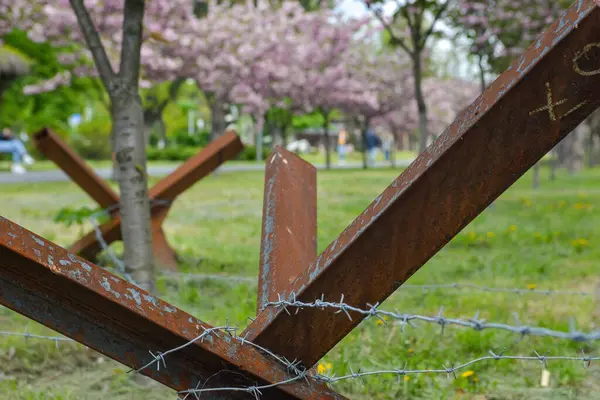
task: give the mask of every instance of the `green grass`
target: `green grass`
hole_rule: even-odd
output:
[[[411,278],[410,284],[441,283],[474,283],[486,286],[595,291],[600,257],[600,170],[595,169],[571,177],[561,171],[555,181],[547,181],[548,172],[543,169],[541,187],[533,191],[528,173]],[[219,174],[206,178],[179,198],[164,225],[168,238],[186,262],[180,269],[194,273],[220,273],[257,277],[259,255],[263,175],[257,172]],[[407,327],[403,334],[398,325],[366,320],[321,361],[336,376],[348,374],[351,369],[374,370],[399,368],[428,369],[457,364],[506,348],[506,354],[532,355],[534,350],[555,355],[577,355],[583,347],[587,354],[600,355],[599,345],[568,342],[549,338],[523,337],[500,331],[477,332],[459,327],[447,327],[442,337],[439,327],[417,323],[418,329]],[[53,342],[15,337],[0,337],[1,397],[11,399],[165,399],[174,393],[156,384],[141,385],[124,372],[128,369],[107,359],[77,344],[61,344],[57,350]],[[471,376],[448,379],[444,376],[420,375],[397,382],[395,377],[375,377],[336,384],[334,388],[352,399],[389,399],[406,398],[433,399],[462,398],[485,399],[567,399],[600,398],[600,362],[585,370],[580,362],[549,362],[550,388],[540,388],[541,366],[536,362],[500,361],[473,365]],[[600,329],[600,307],[592,297],[521,295],[454,290],[399,289],[380,308],[424,315],[436,315],[442,305],[446,317],[472,318],[478,311],[481,319],[514,324],[513,312],[523,323],[566,331],[572,317],[581,331]],[[318,246],[322,251],[397,175],[391,170],[325,171],[319,173]],[[62,206],[94,205],[74,184],[66,183],[5,185],[0,193],[2,215],[60,244],[67,245],[81,233],[51,222],[54,215]],[[256,301],[255,283],[190,282],[159,279],[160,296],[209,323],[222,324],[225,318],[242,328],[246,326],[248,316],[254,316]],[[48,334],[53,332],[1,307],[0,330],[22,332],[27,324],[30,332]]]

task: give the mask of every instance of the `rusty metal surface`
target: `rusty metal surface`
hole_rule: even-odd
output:
[[[445,132],[372,202],[286,291],[297,293],[297,300],[311,302],[325,294],[326,300],[339,301],[343,293],[345,303],[361,307],[383,301],[454,237],[464,227],[600,105],[600,8],[591,0],[580,0],[567,11],[470,106],[447,128]],[[291,317],[281,309],[270,308],[262,312],[247,330],[248,338],[284,356],[302,360],[306,366],[313,365],[361,321],[361,315],[352,315],[352,322],[342,313],[337,314],[316,309],[306,309]]]
[[[103,250],[102,246],[98,240],[95,231],[91,231],[72,244],[68,249],[71,252],[79,255],[89,260],[93,260],[99,252]],[[106,243],[110,244],[121,239],[121,218],[117,215],[112,219],[99,227],[103,238]]]
[[[197,154],[185,162],[172,173],[160,181],[150,189],[149,195],[152,200],[174,201],[176,197],[182,193],[198,181],[212,172],[223,163],[234,158],[244,147],[235,132],[229,131],[212,142]],[[59,165],[76,183],[90,194],[100,192],[96,189],[90,192],[90,186],[84,186],[88,180],[93,180],[94,187],[101,184],[108,187],[85,163],[56,136],[46,130],[35,136],[42,147],[53,150],[46,155]],[[159,204],[152,207],[151,212],[154,256],[159,265],[168,270],[177,270],[178,266],[175,252],[168,243],[162,229],[162,224],[170,208],[170,204]],[[97,239],[95,231],[88,233],[70,246],[69,250],[88,259],[93,259],[103,249]],[[115,241],[121,240],[120,218],[116,214],[112,220],[100,226],[105,241],[108,245]],[[103,207],[109,207],[99,201],[100,197],[91,196]],[[119,196],[115,194],[116,202],[109,205],[119,203]],[[95,178],[89,178],[91,173]]]
[[[317,209],[316,168],[299,157],[277,145],[266,163],[260,262],[257,308],[258,312],[269,301],[276,301],[278,293],[284,291],[317,257]]]
[[[153,359],[149,351],[164,352],[191,341],[202,333],[209,325],[73,254],[9,221],[0,217],[0,303],[132,368],[139,368]],[[226,334],[222,333],[165,356],[166,366],[146,368],[141,372],[176,390],[190,389],[212,376],[209,386],[242,386],[278,382],[289,378],[284,366],[248,345],[243,345]],[[274,399],[333,399],[342,397],[321,384],[300,380],[295,383],[262,390],[264,397]],[[218,398],[252,398],[250,394],[229,392]]]
[[[211,142],[200,152],[188,160],[169,175],[163,179],[150,189],[149,195],[151,199],[169,200],[173,200],[182,193],[198,181],[212,172],[223,163],[234,158],[244,148],[239,138],[234,132],[229,131]]]
[[[161,226],[156,228],[153,225],[152,230],[152,243],[155,262],[164,269],[175,272],[178,271],[178,265],[179,265],[176,252],[170,245]]]
[[[119,195],[101,178],[69,147],[64,142],[60,137],[48,129],[43,129],[33,136],[35,145],[44,156],[55,163],[80,187],[104,209],[119,203]]]

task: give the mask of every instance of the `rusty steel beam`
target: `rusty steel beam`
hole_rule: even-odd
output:
[[[211,142],[200,152],[185,162],[173,172],[151,188],[149,194],[150,198],[171,201],[188,189],[198,181],[211,173],[223,163],[234,158],[237,154],[243,150],[243,145],[238,136],[233,131],[229,131]]]
[[[140,368],[154,359],[149,352],[166,352],[193,340],[211,326],[138,288],[10,221],[0,217],[0,303],[105,355],[134,369]],[[285,366],[251,346],[221,332],[164,357],[164,361],[158,370],[156,365],[143,369],[142,373],[163,384],[178,391],[195,388],[199,384],[208,387],[243,387],[282,382],[290,377]],[[314,381],[308,383],[303,379],[288,384],[261,390],[266,399],[344,399],[341,395]],[[222,399],[248,398],[253,396],[246,392],[216,392]]]
[[[257,307],[258,313],[268,301],[276,301],[278,293],[284,291],[317,257],[317,207],[316,168],[296,155],[277,145],[266,163],[260,264]]]
[[[149,190],[149,195],[152,200],[162,200],[170,202],[198,181],[212,172],[224,162],[232,159],[243,149],[243,145],[235,132],[229,131],[213,141],[200,152],[185,162],[169,175],[160,181]],[[56,135],[49,130],[45,129],[35,135],[36,144],[45,156],[52,160],[95,200],[104,208],[120,203],[119,197],[101,178]],[[158,264],[170,270],[177,270],[177,262],[176,253],[168,243],[162,228],[162,224],[170,208],[170,204],[159,204],[153,206],[151,212],[154,256]],[[69,250],[88,259],[93,259],[103,249],[97,239],[96,232],[92,231],[85,235],[72,245]],[[115,241],[121,240],[121,221],[117,212],[113,212],[113,219],[99,227],[106,243],[110,244]]]
[[[60,137],[50,130],[45,128],[33,136],[35,145],[44,156],[55,163],[80,187],[94,200],[104,209],[119,203],[119,195],[80,158]]]
[[[287,296],[293,291],[299,301],[311,302],[325,294],[325,300],[339,301],[343,294],[345,303],[362,307],[385,300],[482,211],[600,105],[600,7],[591,0],[580,0],[572,6],[468,108],[381,194],[367,208],[286,290]],[[247,328],[248,338],[284,356],[300,359],[307,366],[313,365],[359,323],[364,316],[353,314],[351,322],[345,315],[312,308],[302,310],[296,315],[289,315],[282,309],[268,308]]]

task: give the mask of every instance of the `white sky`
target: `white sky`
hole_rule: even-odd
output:
[[[443,64],[447,65],[447,73],[459,77],[472,80],[476,80],[474,73],[474,66],[467,61],[466,53],[455,48],[450,41],[446,39],[436,41],[433,53],[435,58],[443,60]],[[369,13],[362,0],[341,0],[336,8],[348,17],[359,17]],[[391,14],[394,10],[396,5],[392,2],[387,2],[384,7],[385,14]],[[451,31],[450,27],[444,25],[438,22],[438,29],[449,32]],[[451,58],[448,56],[452,53],[454,53]]]

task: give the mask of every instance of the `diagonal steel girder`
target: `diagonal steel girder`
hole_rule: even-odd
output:
[[[298,301],[311,302],[324,295],[326,300],[339,301],[343,295],[345,304],[363,307],[381,302],[396,290],[471,221],[600,105],[600,8],[593,0],[578,0],[553,24],[469,107],[447,128],[445,132],[373,201],[284,292],[288,297],[293,291]],[[351,322],[344,314],[310,308],[288,315],[283,309],[265,308],[246,330],[248,338],[284,356],[299,359],[308,367],[313,365],[353,329],[365,316],[353,313]]]
[[[75,255],[10,221],[0,217],[0,303],[105,355],[132,368],[140,368],[154,359],[149,351],[162,353],[192,341],[212,326],[203,322],[133,285]],[[291,378],[284,365],[259,350],[221,331],[176,352],[165,355],[159,369],[154,365],[144,369],[142,373],[159,382],[178,391],[193,389],[199,384],[204,387],[244,387],[278,383]],[[263,397],[271,399],[345,399],[319,382],[301,379],[291,383],[261,390]],[[210,393],[211,398],[227,399],[252,398],[252,393],[219,391]]]
[[[186,161],[169,175],[161,180],[149,190],[150,199],[172,202],[181,194],[201,179],[211,173],[224,162],[235,157],[244,147],[239,138],[233,131],[228,131],[223,135],[209,143],[204,149]],[[100,177],[57,135],[48,129],[43,129],[34,136],[35,145],[46,157],[56,163],[71,179],[103,208],[118,205],[120,199],[118,194]],[[151,219],[154,256],[160,265],[171,270],[177,270],[177,261],[175,252],[168,243],[161,225],[170,209],[170,205],[154,205],[151,209]],[[103,249],[94,230],[81,238],[71,246],[69,250],[91,260]],[[104,241],[108,244],[121,239],[121,221],[117,210],[111,210],[112,219],[99,227]]]

